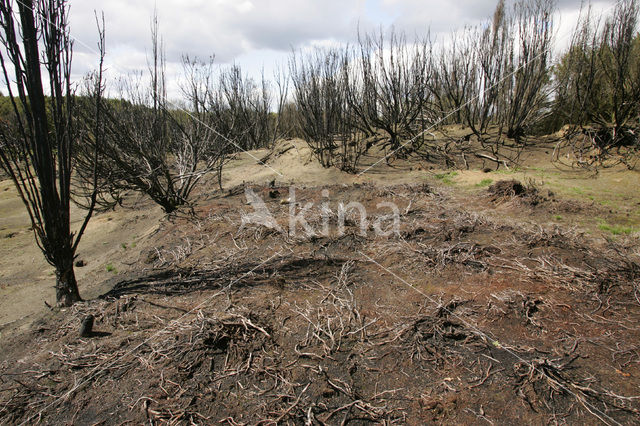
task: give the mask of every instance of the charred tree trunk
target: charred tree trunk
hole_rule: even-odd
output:
[[[77,129],[75,96],[71,82],[71,68],[72,46],[68,25],[68,7],[65,0],[1,0],[0,8],[0,65],[13,110],[14,120],[3,122],[0,128],[0,166],[11,178],[27,210],[37,242],[46,259],[56,270],[56,301],[59,306],[69,306],[81,300],[73,268],[73,263],[79,242],[93,213],[96,200],[96,178],[90,179],[86,216],[79,230],[72,233],[70,225],[71,183],[74,165],[72,158],[74,149],[82,135]],[[100,70],[97,74],[98,87],[102,88],[102,69],[104,34],[100,29]],[[99,107],[96,111],[96,124],[100,122]],[[18,15],[13,11],[17,2]],[[50,92],[45,96],[45,84]],[[41,66],[46,67],[46,73],[42,72]],[[100,88],[98,96],[103,95]]]
[[[76,302],[82,301],[79,293],[73,265],[73,256],[70,261],[66,258],[60,262],[60,264],[56,266],[56,298],[58,306],[70,306]]]

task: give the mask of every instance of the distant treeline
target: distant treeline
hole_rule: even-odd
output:
[[[449,165],[454,161],[450,152],[454,148],[491,159],[498,163],[516,160],[520,150],[532,136],[556,132],[564,127],[566,138],[573,140],[578,133],[588,135],[589,144],[572,147],[578,150],[597,151],[598,161],[603,160],[614,146],[638,147],[638,121],[640,110],[640,37],[638,33],[638,3],[631,0],[620,1],[609,16],[594,17],[589,9],[584,9],[567,51],[554,60],[554,2],[549,0],[524,0],[509,9],[500,1],[491,20],[453,33],[448,39],[434,41],[430,39],[407,41],[405,35],[395,32],[360,35],[357,45],[293,55],[291,65],[297,128],[312,145],[321,163],[356,170],[360,157],[375,143],[382,141],[394,156],[416,152]],[[430,133],[452,124],[464,125],[468,133],[451,138],[448,144],[433,144]],[[479,153],[459,142],[477,141]]]
[[[520,0],[510,9],[500,0],[490,21],[455,32],[447,40],[417,39],[409,41],[404,34],[395,31],[360,34],[355,45],[293,53],[287,70],[280,70],[273,80],[248,78],[236,65],[219,72],[211,60],[183,57],[182,100],[176,103],[167,99],[164,49],[158,33],[157,19],[153,20],[149,69],[123,78],[115,84],[119,99],[107,99],[104,74],[105,22],[98,17],[99,66],[77,86],[72,84],[72,48],[66,0],[8,1],[0,1],[0,53],[7,96],[0,97],[0,167],[13,181],[29,215],[37,244],[56,271],[56,300],[61,307],[81,301],[73,268],[78,244],[96,208],[114,208],[130,190],[146,194],[169,214],[192,201],[194,187],[207,175],[214,172],[222,189],[222,170],[232,156],[240,151],[271,147],[279,138],[299,136],[307,140],[322,165],[352,172],[361,169],[361,158],[374,147],[389,163],[398,157],[417,156],[452,167],[476,157],[500,167],[518,163],[520,153],[535,135],[564,129],[553,158],[572,158],[572,165],[597,168],[621,162],[632,168],[637,157],[640,107],[640,42],[638,34],[638,1],[620,0],[608,16],[595,17],[585,9],[566,52],[554,59],[553,18],[556,12],[554,0]],[[88,210],[79,229],[71,230],[71,201]]]
[[[354,45],[292,53],[288,66],[271,79],[255,80],[246,76],[238,66],[217,69],[212,60],[183,57],[182,101],[170,102],[166,95],[164,54],[158,41],[157,22],[153,30],[153,68],[147,73],[139,73],[117,82],[121,100],[100,97],[103,144],[82,144],[76,153],[79,165],[87,164],[86,176],[94,173],[89,166],[96,150],[102,150],[99,176],[106,176],[103,188],[109,188],[111,203],[120,198],[119,194],[132,186],[148,193],[169,211],[182,204],[203,172],[216,171],[220,182],[222,167],[234,152],[271,147],[278,138],[300,137],[308,141],[321,164],[352,172],[358,170],[362,158],[373,146],[385,150],[388,162],[399,156],[418,155],[451,167],[474,156],[499,165],[517,162],[520,151],[537,136],[564,129],[567,142],[578,156],[592,159],[588,165],[602,163],[616,147],[625,146],[627,155],[636,153],[640,105],[640,36],[638,32],[638,1],[622,0],[608,16],[596,17],[585,7],[567,50],[554,58],[554,17],[557,9],[553,0],[521,0],[509,8],[500,0],[492,17],[481,24],[458,30],[441,39],[407,39],[405,34],[392,30],[359,35]],[[77,92],[75,106],[85,111],[82,125],[91,128],[96,108],[96,87],[91,76]],[[14,112],[9,97],[0,96],[0,117],[9,122]],[[576,145],[576,135],[586,136]],[[445,137],[435,140],[434,131]],[[448,131],[455,124],[459,131]]]

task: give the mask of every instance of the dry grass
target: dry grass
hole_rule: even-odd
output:
[[[394,201],[401,211],[400,233],[380,238],[369,232],[362,237],[355,217],[347,221],[345,235],[292,237],[256,224],[241,227],[243,211],[248,210],[241,190],[223,194],[205,194],[192,215],[175,216],[163,221],[148,237],[130,271],[120,272],[112,289],[101,298],[78,304],[66,312],[50,312],[27,332],[10,336],[0,360],[0,419],[7,424],[39,420],[50,423],[285,424],[399,424],[503,422],[552,423],[633,423],[640,413],[638,390],[640,373],[640,242],[633,236],[604,239],[577,226],[553,225],[537,220],[544,211],[548,217],[554,204],[547,202],[533,207],[511,193],[494,200],[484,192],[472,193],[418,183],[397,185],[351,184],[298,188],[299,200],[320,200],[323,188],[329,191],[332,205],[358,199],[372,212],[380,201]],[[95,333],[89,338],[78,337],[78,325],[87,314],[95,315]],[[267,205],[283,225],[289,207],[275,199]],[[323,224],[319,211],[308,217],[314,228]],[[290,155],[292,148],[269,162]],[[266,186],[255,185],[256,191],[267,191]]]

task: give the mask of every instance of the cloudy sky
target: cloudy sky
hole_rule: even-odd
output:
[[[291,49],[351,42],[356,38],[358,28],[363,30],[394,27],[410,34],[424,35],[430,27],[432,35],[442,35],[465,25],[477,23],[491,16],[498,0],[135,0],[71,0],[71,32],[75,40],[74,70],[79,76],[95,66],[96,29],[94,11],[104,12],[107,32],[107,65],[111,76],[145,68],[150,46],[150,21],[156,7],[160,28],[166,49],[171,93],[177,95],[176,80],[182,53],[205,58],[215,54],[216,63],[222,65],[236,63],[255,77],[263,67],[268,76],[277,64],[285,64]],[[557,26],[559,43],[567,39],[581,5],[580,0],[559,0]],[[596,9],[605,9],[614,3],[604,2],[595,3]]]

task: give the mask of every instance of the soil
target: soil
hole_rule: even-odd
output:
[[[49,310],[37,299],[53,297],[49,279],[38,264],[4,269],[11,261],[3,259],[3,319],[24,315],[27,303],[36,304],[21,325],[4,326],[0,353],[0,418],[2,423],[101,424],[460,424],[504,423],[635,424],[640,414],[640,248],[637,235],[608,236],[590,226],[577,226],[586,216],[618,217],[595,204],[536,189],[537,203],[530,203],[526,191],[516,194],[514,182],[498,184],[504,191],[444,184],[424,164],[408,162],[376,166],[371,174],[357,176],[319,167],[301,141],[286,141],[269,151],[239,155],[226,171],[224,191],[216,190],[214,178],[202,185],[194,210],[165,217],[146,200],[130,200],[131,208],[97,215],[79,253],[84,261],[80,290],[86,301],[64,310]],[[260,195],[278,226],[250,223],[245,187]],[[24,232],[23,251],[36,260],[37,253],[28,243],[25,219],[17,213],[3,222],[4,232]],[[289,210],[298,211],[311,202],[305,218],[314,235],[290,231]],[[376,236],[376,224],[386,231],[391,225],[384,202],[396,204],[400,215],[398,231]],[[357,201],[365,207],[368,221],[363,228],[356,209],[348,209],[341,232],[338,206]],[[94,326],[88,336],[80,336],[81,323],[91,314]],[[6,254],[17,249],[14,236],[0,245]],[[561,210],[566,224],[549,220]],[[296,184],[295,204],[288,184]],[[265,160],[270,168],[258,165],[254,157]],[[3,209],[15,199],[7,195]],[[107,262],[118,272],[105,271]]]

